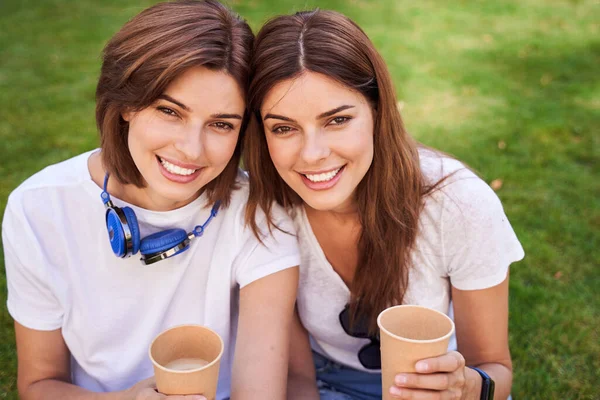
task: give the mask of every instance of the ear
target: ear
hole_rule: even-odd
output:
[[[135,114],[131,111],[123,111],[125,112],[121,112],[121,117],[124,121],[129,122],[130,122],[134,115]]]

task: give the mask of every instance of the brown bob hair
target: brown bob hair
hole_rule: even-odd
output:
[[[200,66],[219,71],[224,71],[235,79],[243,93],[247,94],[249,79],[249,64],[254,36],[247,23],[222,4],[214,0],[195,1],[185,0],[157,4],[143,11],[127,23],[113,36],[104,49],[102,67],[96,91],[96,121],[100,133],[103,163],[108,172],[123,184],[133,184],[142,188],[145,183],[128,150],[128,124],[121,116],[124,111],[139,111],[151,105],[164,91],[171,82],[189,68]],[[248,119],[246,114],[240,132],[240,137],[232,158],[222,173],[205,187],[211,203],[220,200],[228,204],[241,156],[244,130]]]
[[[245,138],[244,162],[250,177],[250,194],[245,221],[256,230],[254,216],[259,206],[268,211],[273,200],[287,208],[302,203],[301,198],[289,188],[278,174],[270,158],[261,118],[260,109],[267,93],[279,82],[295,78],[308,71],[322,74],[362,94],[371,104],[374,110],[374,153],[372,165],[356,189],[356,200],[362,230],[358,241],[359,259],[352,283],[350,305],[352,320],[361,317],[368,319],[371,333],[377,330],[376,319],[379,312],[389,306],[402,303],[407,288],[411,254],[418,232],[418,219],[423,206],[423,199],[436,185],[428,186],[420,169],[418,145],[406,132],[398,110],[393,82],[384,62],[367,36],[356,24],[342,14],[332,11],[314,10],[274,18],[261,29],[256,38],[251,66],[251,80],[249,92],[249,108],[253,115]]]

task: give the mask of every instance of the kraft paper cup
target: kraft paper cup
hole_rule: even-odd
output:
[[[199,394],[204,396],[209,400],[215,400],[219,372],[220,362],[224,347],[221,337],[211,329],[200,325],[182,325],[168,329],[157,336],[150,345],[149,355],[154,367],[157,388],[159,392],[168,395],[176,395]],[[202,359],[208,362],[206,366],[188,370],[177,370],[164,367],[174,361],[183,358],[187,359],[194,358]]]
[[[392,400],[389,390],[393,384],[395,375],[399,373],[407,373],[416,372],[415,367],[416,361],[446,354],[450,337],[454,331],[454,323],[447,315],[426,307],[410,305],[402,305],[388,308],[380,313],[377,320],[380,331],[382,374],[382,391],[384,400]]]

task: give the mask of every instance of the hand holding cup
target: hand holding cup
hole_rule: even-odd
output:
[[[465,365],[465,359],[461,354],[455,351],[451,351],[440,356],[424,359],[417,362],[415,366],[415,373],[401,373],[396,375],[394,379],[394,385],[388,389],[393,398],[402,399],[462,399],[465,393],[465,389],[467,369]]]
[[[122,400],[207,400],[204,396],[198,395],[168,396],[157,392],[155,378],[152,377],[139,382],[138,383],[122,393]]]

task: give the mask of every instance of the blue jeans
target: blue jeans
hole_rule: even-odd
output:
[[[318,386],[321,400],[380,400],[382,397],[381,373],[370,373],[359,371],[339,364],[313,351],[313,358],[315,366]]]

